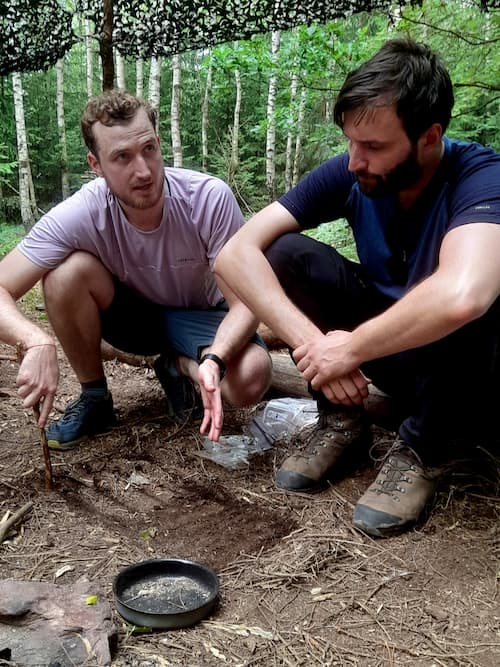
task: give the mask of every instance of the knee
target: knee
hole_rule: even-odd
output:
[[[236,407],[243,407],[255,404],[260,401],[270,386],[272,370],[272,366],[270,357],[267,351],[263,348],[253,344],[250,351],[241,358],[239,363],[233,367],[227,377],[226,391],[224,391],[225,397],[230,403]]]
[[[291,232],[282,235],[269,245],[265,252],[265,256],[278,276],[289,269],[294,258],[300,246],[301,238],[301,234]]]
[[[102,282],[111,281],[111,277],[107,270],[98,259],[89,253],[81,251],[78,251],[71,254],[58,266],[45,274],[42,280],[42,285],[45,298],[60,298],[65,295],[73,295],[84,290],[90,290],[92,285],[96,280]]]

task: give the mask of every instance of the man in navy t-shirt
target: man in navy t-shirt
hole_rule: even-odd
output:
[[[214,269],[265,324],[287,343],[318,404],[319,422],[304,447],[284,461],[276,476],[278,486],[288,491],[313,492],[323,489],[343,456],[368,442],[370,435],[363,408],[370,380],[400,401],[404,417],[378,476],[356,505],[353,518],[355,526],[373,536],[385,536],[404,530],[417,520],[433,495],[445,465],[456,456],[459,444],[477,445],[478,438],[498,439],[498,406],[500,402],[500,155],[491,149],[445,137],[454,101],[450,76],[441,61],[427,46],[404,39],[388,40],[376,54],[348,76],[335,103],[335,119],[348,140],[348,152],[323,163],[280,199],[254,216],[224,247]],[[336,219],[346,218],[354,233],[359,262],[350,262],[334,249],[297,232]]]

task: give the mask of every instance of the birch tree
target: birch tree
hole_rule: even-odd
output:
[[[116,48],[115,51],[116,76],[116,83],[118,88],[124,90],[126,89],[125,68],[125,64],[124,59],[120,52]]]
[[[85,44],[86,66],[86,83],[87,99],[91,98],[93,94],[93,52],[91,23],[89,19],[84,19]]]
[[[288,190],[292,188],[294,158],[294,139],[295,135],[293,131],[295,127],[295,109],[298,81],[298,76],[296,70],[292,74],[290,84],[290,98],[289,117],[285,155],[285,189]]]
[[[181,88],[181,59],[179,53],[172,57],[172,83],[171,106],[171,135],[173,163],[173,167],[182,167],[183,161],[180,122]]]
[[[148,101],[157,113],[157,124],[156,131],[159,132],[159,119],[160,97],[161,69],[161,57],[157,56],[152,56],[150,64],[150,69],[148,91]]]
[[[61,180],[61,190],[63,199],[65,199],[70,195],[69,186],[68,161],[64,106],[64,59],[62,58],[56,62],[56,108],[57,122],[60,150]]]
[[[300,176],[300,165],[302,154],[302,137],[307,95],[307,90],[303,86],[301,90],[297,120],[295,146],[292,175],[292,187],[298,183]]]
[[[208,138],[209,116],[209,101],[212,83],[212,57],[210,56],[208,61],[207,78],[206,78],[202,108],[201,134],[202,136],[202,167],[203,171],[208,171]]]
[[[28,231],[34,225],[36,214],[36,203],[32,197],[32,180],[27,139],[26,134],[22,76],[18,73],[12,73],[12,82],[15,116],[18,156],[19,178],[19,195],[21,218],[24,228]]]
[[[267,119],[266,144],[266,184],[268,199],[269,203],[275,200],[276,194],[276,121],[275,112],[277,81],[276,70],[277,56],[280,44],[280,31],[273,31],[271,34],[271,73],[269,80],[266,117]]]
[[[144,91],[144,60],[142,56],[138,56],[135,63],[136,67],[136,95],[139,97],[143,97]]]
[[[231,149],[228,173],[228,180],[229,184],[233,184],[235,179],[235,175],[237,171],[239,163],[239,138],[240,124],[241,102],[242,93],[240,69],[238,67],[234,69],[235,88],[236,92],[233,119],[233,124],[231,132]]]

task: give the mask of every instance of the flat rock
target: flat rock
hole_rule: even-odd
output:
[[[82,579],[70,585],[60,585],[47,582],[0,580],[0,659],[7,660],[22,667],[71,667],[78,665],[106,667],[111,664],[111,650],[116,644],[116,628],[112,622],[111,608],[98,584]],[[89,596],[97,596],[97,604],[87,604]]]

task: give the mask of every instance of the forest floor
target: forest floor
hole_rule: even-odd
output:
[[[312,496],[284,494],[273,485],[274,471],[293,444],[285,445],[255,459],[243,470],[230,470],[199,456],[203,444],[195,423],[179,428],[165,416],[165,398],[151,368],[106,361],[106,370],[119,421],[117,428],[66,453],[51,452],[55,490],[44,492],[44,460],[32,412],[23,410],[15,388],[17,362],[0,360],[0,516],[33,500],[33,510],[0,547],[1,578],[70,583],[84,576],[98,584],[111,605],[119,639],[112,663],[118,667],[217,666],[437,665],[497,667],[500,663],[500,523],[500,468],[498,460],[486,452],[452,470],[439,489],[427,520],[401,536],[376,541],[356,531],[350,523],[353,506],[377,472],[367,456],[322,494]],[[119,570],[130,563],[165,556],[201,561],[215,569],[221,584],[220,602],[209,619],[187,629],[134,634],[114,609],[112,582]],[[55,406],[58,414],[78,392],[78,384],[60,349],[61,380]],[[226,409],[224,435],[241,433],[252,412]],[[381,446],[391,441],[392,433],[374,426],[374,436]],[[1,345],[0,354],[12,354],[12,349]],[[134,472],[144,483],[132,483]]]

